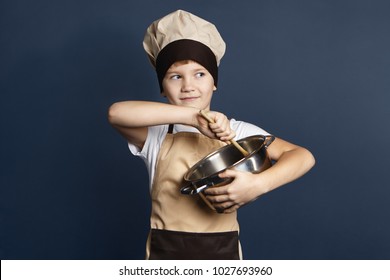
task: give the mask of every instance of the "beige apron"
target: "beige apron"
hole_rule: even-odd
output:
[[[190,196],[181,194],[180,189],[184,184],[183,175],[197,162],[211,152],[223,146],[223,142],[211,139],[199,133],[179,132],[175,134],[168,133],[162,144],[157,161],[157,167],[152,186],[151,198],[152,202],[151,219],[151,230],[148,238],[146,254],[146,259],[240,259],[240,251],[238,239],[239,226],[237,220],[237,213],[219,214],[212,210],[206,204],[198,195]]]

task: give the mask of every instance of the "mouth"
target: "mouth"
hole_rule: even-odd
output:
[[[200,97],[194,96],[196,97],[184,97],[180,98],[181,101],[186,102],[191,102],[196,100]]]

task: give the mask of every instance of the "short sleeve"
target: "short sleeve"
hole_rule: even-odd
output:
[[[231,128],[236,132],[236,136],[235,138],[236,140],[240,139],[254,135],[262,135],[266,136],[270,135],[267,131],[257,126],[250,123],[234,120],[236,119],[231,119],[230,124],[231,122]]]
[[[161,125],[155,126],[148,127],[148,134],[144,145],[142,149],[140,149],[136,146],[128,142],[128,146],[131,153],[136,156],[142,158],[146,165],[149,175],[150,180],[149,185],[151,189],[151,184],[155,171],[156,164],[159,151],[168,129],[168,125]]]

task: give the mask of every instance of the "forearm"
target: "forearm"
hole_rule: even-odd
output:
[[[114,103],[109,110],[109,120],[112,125],[117,126],[131,128],[147,127],[155,125],[177,123],[194,126],[195,124],[194,118],[198,111],[197,109],[189,107],[177,106],[163,103],[142,101],[125,101],[123,102]]]
[[[256,176],[256,181],[253,183],[256,185],[258,196],[273,190],[279,187],[297,179],[303,175],[311,169],[315,163],[315,160],[313,156],[309,151],[301,147],[297,147],[289,151],[284,152],[277,161],[272,167],[264,171]]]

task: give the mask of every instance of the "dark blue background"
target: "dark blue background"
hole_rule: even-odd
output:
[[[265,196],[240,210],[242,244],[246,259],[390,259],[390,191],[388,177],[390,150],[389,110],[390,70],[390,1],[349,0],[245,1],[221,0],[205,1],[55,0],[49,1],[3,0],[0,4],[0,69],[1,79],[0,90],[1,158],[0,255],[2,259],[142,259],[148,230],[149,204],[147,173],[141,160],[130,155],[125,142],[107,123],[106,110],[112,102],[129,99],[161,100],[155,75],[142,48],[144,30],[154,20],[179,8],[192,12],[216,24],[227,43],[227,52],[220,67],[220,83],[212,108],[224,112],[229,116],[255,123],[275,135],[306,147],[312,151],[317,161],[315,168],[302,178]]]

